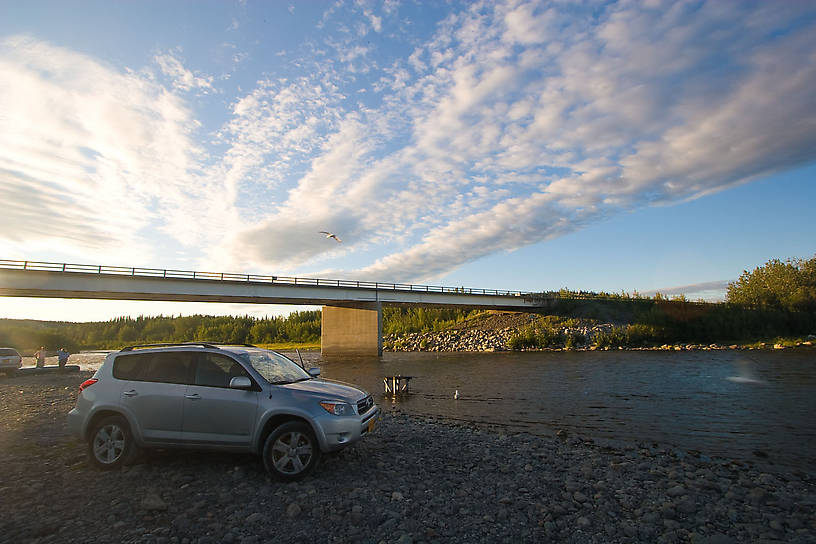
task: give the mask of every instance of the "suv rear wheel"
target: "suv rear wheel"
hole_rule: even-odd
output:
[[[263,451],[263,459],[266,470],[273,476],[282,480],[296,480],[305,476],[315,468],[320,458],[320,450],[319,445],[310,427],[304,423],[293,421],[281,425],[277,428],[267,437]]]
[[[113,415],[103,418],[93,427],[88,444],[90,460],[97,467],[106,470],[120,467],[132,458],[136,452],[136,447],[132,434],[126,421],[122,416]]]

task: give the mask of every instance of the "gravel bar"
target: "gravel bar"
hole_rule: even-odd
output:
[[[399,543],[550,542],[601,543],[633,542],[668,543],[816,542],[816,472],[767,470],[746,462],[707,458],[665,448],[636,446],[612,448],[573,437],[542,437],[408,415],[387,408],[378,430],[354,447],[324,458],[316,472],[305,480],[289,484],[268,480],[258,456],[174,451],[149,451],[133,465],[109,473],[90,467],[84,446],[65,432],[65,415],[75,404],[78,384],[91,375],[87,372],[0,378],[0,542],[198,543],[329,542]]]

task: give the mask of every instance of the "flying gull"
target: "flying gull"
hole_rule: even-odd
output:
[[[325,234],[326,238],[330,238],[335,240],[336,242],[340,243],[343,241],[334,234],[326,231],[320,231],[320,233]]]

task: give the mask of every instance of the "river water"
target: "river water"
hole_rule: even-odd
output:
[[[357,384],[372,393],[381,405],[397,404],[404,412],[479,423],[501,425],[535,434],[550,435],[561,429],[572,435],[609,443],[633,443],[669,445],[707,455],[760,461],[801,468],[816,466],[816,350],[787,351],[697,351],[693,352],[625,351],[460,353],[408,352],[387,353],[380,359],[326,359],[312,352],[302,354],[307,366],[320,366],[323,377]],[[393,375],[413,376],[409,395],[394,400],[384,394],[383,377]],[[70,361],[87,368],[97,367],[103,356],[78,354]]]

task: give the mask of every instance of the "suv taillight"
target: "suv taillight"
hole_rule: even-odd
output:
[[[83,382],[79,387],[79,391],[80,393],[85,389],[98,382],[98,379],[92,378]]]

